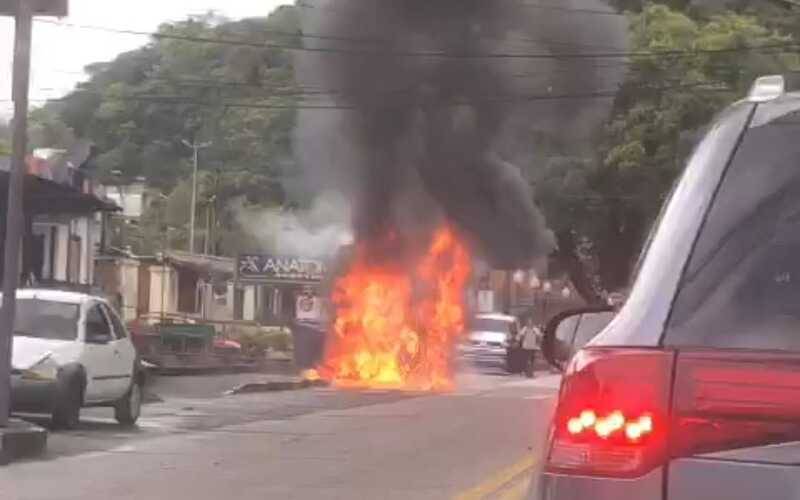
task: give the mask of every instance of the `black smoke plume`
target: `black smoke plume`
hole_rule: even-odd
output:
[[[554,249],[553,237],[535,204],[530,184],[519,168],[530,168],[541,151],[541,140],[573,144],[576,151],[590,147],[592,134],[609,108],[610,102],[565,97],[612,90],[623,71],[620,62],[569,57],[565,54],[625,50],[625,20],[611,15],[589,15],[589,10],[611,11],[601,0],[383,0],[300,0],[306,51],[299,52],[296,64],[298,82],[309,95],[325,96],[305,103],[340,106],[339,110],[306,110],[300,113],[297,135],[301,161],[318,189],[335,188],[347,193],[355,204],[353,225],[356,239],[378,238],[391,228],[411,241],[445,219],[450,221],[495,268],[521,268]],[[556,57],[521,57],[517,55],[548,55]]]

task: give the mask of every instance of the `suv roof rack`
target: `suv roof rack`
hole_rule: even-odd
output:
[[[786,88],[786,83],[783,75],[770,75],[757,78],[750,90],[747,100],[751,102],[766,102],[777,98],[785,94]]]

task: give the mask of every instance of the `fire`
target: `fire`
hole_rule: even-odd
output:
[[[463,332],[465,319],[464,290],[471,271],[469,253],[450,228],[443,228],[435,233],[427,250],[410,269],[376,264],[369,259],[366,245],[360,246],[347,273],[337,281],[333,297],[336,319],[328,338],[325,360],[318,372],[325,379],[340,387],[409,389],[414,390],[447,390],[453,387],[451,359],[458,338]]]

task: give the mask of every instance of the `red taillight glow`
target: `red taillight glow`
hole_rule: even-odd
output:
[[[676,366],[672,424],[674,431],[671,447],[672,457],[679,457],[800,440],[800,355],[793,353],[761,352],[688,352],[680,352]]]
[[[579,416],[571,418],[567,421],[567,432],[573,436],[584,435],[588,438],[596,436],[602,439],[612,439],[618,434],[625,437],[629,442],[637,442],[652,431],[652,417],[646,414],[634,419],[626,418],[622,411],[617,410],[604,417],[598,418],[593,410],[584,410]]]
[[[672,459],[703,454],[800,440],[800,353],[695,350],[676,351],[640,349],[589,348],[578,353],[567,370],[561,390],[546,468],[554,473],[627,478],[639,477]],[[671,405],[669,399],[674,374],[674,384]]]
[[[666,423],[668,419],[668,399],[674,354],[670,351],[592,348],[579,352],[570,365],[563,381],[547,465],[549,472],[616,477],[638,477],[666,461],[667,455]]]

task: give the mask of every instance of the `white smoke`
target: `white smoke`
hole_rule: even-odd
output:
[[[314,200],[310,208],[305,210],[267,209],[261,208],[257,209],[245,207],[241,204],[235,208],[237,222],[245,231],[256,239],[263,250],[274,254],[313,258],[333,257],[343,245],[351,244],[354,238],[350,227],[351,215],[351,207],[345,197],[337,193],[330,191],[322,194]]]

